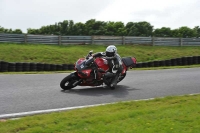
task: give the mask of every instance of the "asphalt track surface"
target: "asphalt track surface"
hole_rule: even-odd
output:
[[[134,100],[145,99],[168,96],[181,95],[189,94],[200,93],[200,68],[187,68],[183,69],[176,69],[154,70],[146,70],[128,71],[126,78],[120,82],[115,90],[110,90],[109,88],[100,86],[101,87],[81,87],[79,86],[69,91],[62,91],[59,85],[61,80],[69,73],[63,74],[16,74],[12,75],[8,74],[4,74],[0,75],[0,116],[2,115],[15,113],[35,111],[42,110],[57,109],[62,108],[82,106],[100,104],[117,102],[124,101]]]

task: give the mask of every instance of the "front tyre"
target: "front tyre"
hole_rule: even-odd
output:
[[[78,76],[74,73],[71,73],[71,74],[65,77],[60,83],[60,87],[64,90],[69,90],[77,86],[77,85],[74,86],[73,84],[79,80]]]

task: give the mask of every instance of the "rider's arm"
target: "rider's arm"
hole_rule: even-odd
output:
[[[106,55],[102,52],[98,52],[98,53],[93,54],[94,59],[95,58],[104,56]]]

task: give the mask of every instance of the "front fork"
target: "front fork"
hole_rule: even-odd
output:
[[[76,86],[80,84],[83,80],[84,79],[81,79],[78,75],[76,71],[70,74],[72,74],[72,77],[71,75],[72,80],[74,79],[78,79],[74,82],[73,82],[72,86]]]
[[[78,80],[71,85],[76,86],[80,84],[83,80],[84,79],[80,79]]]

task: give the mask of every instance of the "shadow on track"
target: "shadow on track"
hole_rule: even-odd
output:
[[[129,91],[139,90],[137,89],[128,87],[130,86],[121,85],[117,85],[116,89],[114,90],[112,90],[108,87],[107,86],[103,87],[99,86],[101,87],[86,87],[79,89],[64,90],[61,90],[61,92],[68,94],[75,94],[89,96],[97,96],[110,95],[114,95],[112,96],[117,97],[119,98],[124,97],[129,94]]]

